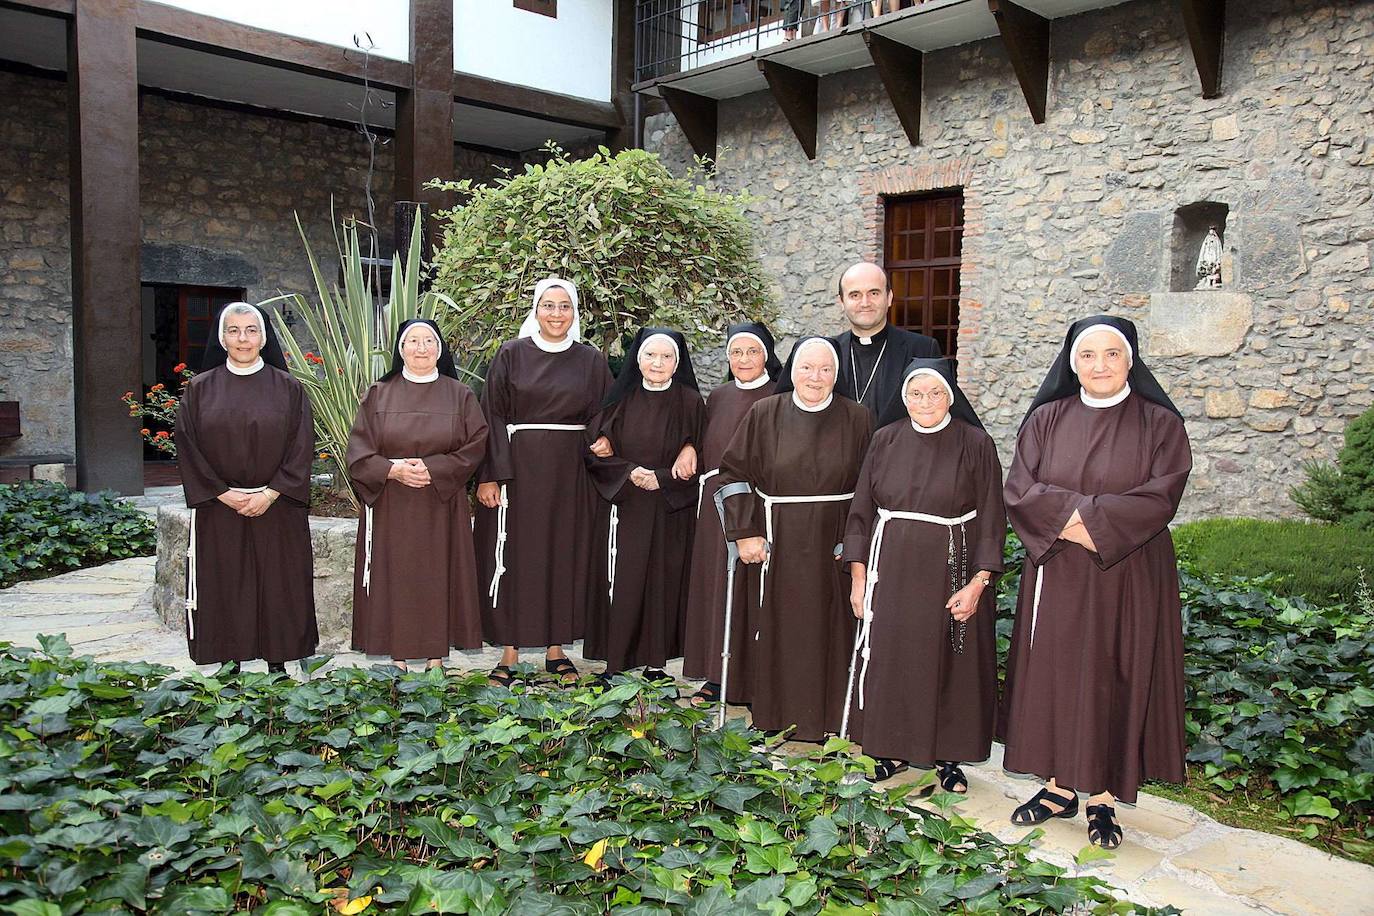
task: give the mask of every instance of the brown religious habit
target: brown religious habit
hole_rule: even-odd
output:
[[[488,428],[476,396],[466,385],[442,373],[433,382],[412,382],[400,374],[374,384],[365,396],[350,434],[346,460],[354,487],[366,508],[359,522],[355,561],[352,645],[355,650],[400,659],[443,658],[451,648],[481,647],[479,590],[466,485],[484,455]],[[430,472],[431,485],[416,489],[388,477],[393,459],[420,457]]]
[[[812,413],[799,408],[791,393],[768,397],[753,406],[727,449],[721,464],[720,485],[747,480],[755,494],[726,499],[727,538],[767,537],[770,555],[761,573],[761,597],[751,625],[748,678],[752,695],[753,725],[761,730],[781,730],[795,725],[792,738],[816,742],[840,727],[850,652],[857,624],[848,606],[849,577],[838,558],[850,502],[871,434],[871,412],[852,401],[835,395],[826,407]]]
[[[1075,396],[1052,401],[1034,410],[1020,433],[1005,490],[1009,520],[1025,545],[1027,555],[1012,638],[1000,729],[1006,748],[1004,764],[1008,770],[1055,778],[1059,786],[1091,793],[1108,791],[1123,802],[1133,803],[1143,780],[1181,781],[1184,775],[1183,666],[1181,611],[1175,553],[1167,527],[1177,510],[1192,465],[1189,445],[1182,419],[1166,408],[1133,393],[1118,405],[1096,409]],[[1076,508],[1098,552],[1057,537]]]
[[[945,603],[979,571],[1002,572],[1006,525],[1001,470],[995,445],[985,431],[952,416],[942,430],[920,433],[905,416],[877,431],[868,451],[848,519],[843,561],[865,563],[870,589],[867,600],[872,609],[867,658],[859,657],[851,699],[849,732],[869,756],[896,759],[930,767],[937,761],[984,761],[990,754],[997,705],[996,588],[984,589],[976,613],[962,625],[955,621]]]
[[[314,652],[318,641],[313,594],[313,561],[308,518],[311,465],[315,453],[310,404],[302,386],[286,372],[267,365],[248,375],[236,375],[223,364],[193,377],[186,385],[177,416],[178,461],[187,505],[192,509],[187,625],[189,653],[195,664],[263,659],[273,664],[303,658]],[[242,516],[216,499],[228,489],[257,490],[267,486],[281,495],[263,514],[255,518]]]
[[[719,468],[724,452],[752,405],[773,394],[777,386],[773,380],[753,389],[742,388],[732,380],[713,389],[706,401],[706,425],[699,456],[700,475],[696,524],[690,569],[684,639],[684,676],[721,684],[726,576],[726,542],[713,496],[720,487]],[[759,566],[739,563],[735,575],[731,625],[729,694],[728,703],[750,703],[750,694],[746,677],[752,609],[758,602]]]
[[[586,425],[595,414],[612,379],[605,359],[596,348],[575,342],[564,352],[547,352],[528,337],[505,343],[491,363],[482,395],[483,407],[490,428],[486,458],[478,472],[478,481],[501,483],[504,506],[493,510],[477,505],[475,529],[484,636],[490,644],[537,648],[570,643],[584,636],[587,608],[605,586],[594,568],[595,546],[605,538],[604,524],[598,527],[600,500],[584,462]]]
[[[607,674],[642,666],[658,668],[681,653],[681,632],[694,521],[693,511],[698,491],[695,478],[683,482],[672,476],[672,466],[684,444],[699,442],[704,416],[703,400],[695,389],[674,380],[666,390],[652,391],[637,384],[624,398],[602,411],[589,426],[586,443],[607,435],[615,452],[611,458],[588,457],[588,467],[602,497],[612,504],[609,540],[598,552],[606,564],[606,590],[590,608],[584,647],[585,657],[605,660]],[[638,466],[654,471],[661,489],[646,492],[630,481],[630,472]]]

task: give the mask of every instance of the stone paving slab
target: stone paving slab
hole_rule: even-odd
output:
[[[1142,793],[1138,805],[1116,807],[1127,840],[1111,859],[1078,868],[1072,860],[1087,844],[1085,816],[1048,822],[1033,854],[1078,873],[1095,873],[1137,902],[1154,905],[1172,904],[1190,914],[1292,914],[1296,916],[1374,913],[1374,868],[1334,857],[1290,839],[1226,827],[1182,804]],[[77,652],[110,661],[152,661],[180,670],[193,668],[182,632],[165,627],[152,606],[154,559],[138,557],[0,591],[0,641],[34,645],[38,634],[65,632]],[[1002,747],[996,744],[989,762],[965,766],[970,792],[953,810],[1005,841],[1018,841],[1031,829],[1009,823],[1011,810],[1038,790],[1037,781],[1007,774],[1002,768]],[[500,660],[498,647],[452,652],[444,664],[459,672],[488,670]],[[334,654],[326,668],[388,664],[390,660],[351,652]],[[580,643],[569,647],[568,655],[585,674],[600,669],[600,664],[583,659]],[[790,742],[780,748],[782,753],[809,753],[815,746]],[[913,769],[894,778],[893,783],[917,782],[924,772]],[[542,652],[523,653],[521,660],[542,668]],[[681,680],[681,661],[669,664],[668,672]],[[730,707],[729,716],[748,718],[748,709]],[[262,661],[244,666],[261,671]]]

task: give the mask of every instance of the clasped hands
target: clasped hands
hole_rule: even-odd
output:
[[[1078,510],[1075,509],[1059,535],[1060,539],[1076,543],[1090,551],[1096,553],[1097,549],[1094,541],[1085,526]]]
[[[397,481],[406,486],[419,489],[430,485],[432,482],[429,470],[421,458],[406,458],[393,462],[386,479]]]
[[[232,489],[224,491],[216,499],[242,516],[252,518],[262,516],[279,496],[278,492],[270,488],[258,492],[246,493]]]
[[[697,454],[693,445],[689,443],[683,446],[672,465],[671,474],[674,479],[686,481],[696,474],[697,466]],[[656,472],[643,466],[632,469],[629,480],[636,486],[647,491],[655,491],[661,488]]]

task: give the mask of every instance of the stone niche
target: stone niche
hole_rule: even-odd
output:
[[[312,517],[310,523],[312,546],[314,557],[314,593],[320,652],[348,651],[351,640],[354,554],[358,522],[354,519]],[[157,515],[157,552],[154,593],[154,607],[165,625],[175,630],[185,630],[186,553],[189,535],[190,510],[181,506],[161,506]]]
[[[1255,320],[1253,301],[1249,295],[1222,290],[1157,293],[1150,294],[1150,308],[1148,320],[1150,356],[1223,356],[1236,352],[1242,345]]]
[[[1216,229],[1225,249],[1227,221],[1229,206],[1224,203],[1212,201],[1200,201],[1180,207],[1175,211],[1170,244],[1170,290],[1174,292],[1193,291],[1198,281],[1196,270],[1198,257],[1209,229]]]

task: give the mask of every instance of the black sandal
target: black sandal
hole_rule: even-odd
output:
[[[900,773],[909,769],[909,764],[903,760],[888,758],[877,758],[873,780],[875,783],[885,781]]]
[[[720,699],[720,683],[707,681],[690,697],[692,707],[702,708],[716,705]]]
[[[568,657],[564,656],[557,658],[546,658],[545,663],[546,673],[556,676],[564,683],[574,683],[581,674]]]
[[[937,761],[937,773],[939,783],[943,791],[959,794],[967,794],[969,786],[967,779],[958,762],[950,761]]]
[[[491,686],[503,687],[509,689],[516,680],[515,674],[510,666],[504,665],[496,665],[488,675]]]
[[[1015,809],[1010,818],[1012,823],[1021,826],[1037,825],[1053,818],[1071,818],[1077,815],[1079,806],[1078,797],[1076,793],[1067,798],[1051,792],[1047,789],[1041,789],[1032,799]],[[1063,810],[1056,812],[1043,803],[1046,801],[1061,806]]]
[[[1115,849],[1122,844],[1123,833],[1116,819],[1113,807],[1105,804],[1088,805],[1085,811],[1087,818],[1089,843],[1102,849]]]

